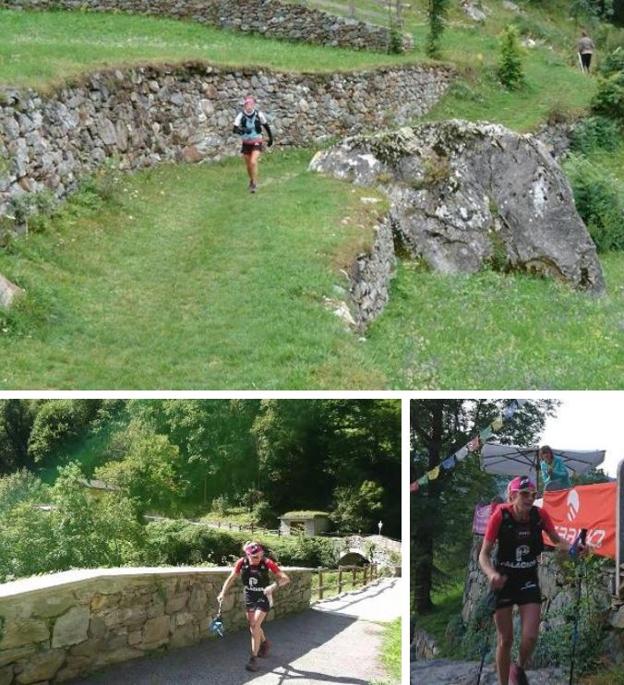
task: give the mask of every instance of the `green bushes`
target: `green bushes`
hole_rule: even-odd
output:
[[[573,151],[587,155],[598,149],[613,150],[622,142],[617,124],[612,120],[603,116],[593,116],[586,119],[577,125],[573,132],[571,142],[571,147]]]
[[[621,183],[612,175],[587,159],[579,156],[570,156],[564,166],[573,190],[577,210],[587,227],[598,251],[617,250],[624,249],[624,190]]]
[[[501,41],[501,51],[498,69],[498,76],[501,82],[507,89],[512,90],[521,88],[525,83],[525,78],[522,66],[521,53],[518,41],[518,33],[515,27],[510,25],[504,31]]]
[[[598,89],[591,102],[591,108],[594,113],[606,116],[616,120],[621,124],[624,124],[624,71],[618,71],[604,78],[600,78]]]
[[[228,565],[241,556],[243,543],[251,537],[249,532],[235,533],[178,520],[150,522],[146,527],[145,563],[152,565],[183,565],[205,563],[220,565]],[[269,549],[272,557],[282,565],[290,565],[312,567],[324,566],[335,567],[337,562],[337,553],[333,542],[325,538],[261,536],[253,537]]]

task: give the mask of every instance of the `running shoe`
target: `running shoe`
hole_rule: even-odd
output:
[[[510,677],[509,679],[510,685],[529,685],[529,681],[523,668],[513,662],[510,669]]]
[[[252,182],[250,182],[249,186],[249,190],[251,193],[255,193],[257,188],[256,183]]]
[[[258,657],[265,658],[268,656],[270,649],[270,643],[268,639],[265,639],[262,643],[259,649],[258,653]]]
[[[256,658],[257,657],[251,656],[248,662],[245,667],[247,671],[255,672],[259,670],[259,666],[257,662]]]

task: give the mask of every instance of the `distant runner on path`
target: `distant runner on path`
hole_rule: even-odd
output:
[[[226,580],[217,599],[222,602],[231,585],[235,582],[237,576],[241,576],[244,587],[246,614],[250,629],[251,637],[251,654],[245,669],[256,672],[259,668],[256,657],[265,657],[269,654],[270,643],[266,637],[262,628],[262,624],[273,604],[272,594],[278,587],[282,587],[289,583],[290,579],[273,560],[266,558],[264,550],[260,544],[254,541],[248,541],[243,548],[245,556],[237,561],[230,575]],[[271,583],[269,572],[275,575],[277,580]]]
[[[588,35],[584,29],[581,33],[581,37],[578,41],[577,45],[577,49],[579,56],[581,68],[585,73],[589,74],[592,57],[595,47],[593,40]]]
[[[273,136],[265,114],[256,108],[256,102],[253,96],[249,95],[244,99],[243,110],[239,112],[234,121],[233,132],[240,135],[242,140],[241,152],[244,158],[249,179],[249,191],[255,194],[257,186],[257,167],[260,154],[264,148],[262,131],[263,127],[268,135],[268,147],[273,145]]]

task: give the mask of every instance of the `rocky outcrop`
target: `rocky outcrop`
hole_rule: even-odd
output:
[[[327,151],[317,154],[310,165],[312,169],[360,184],[381,186],[391,199],[391,219],[404,244],[413,255],[423,259],[432,269],[446,273],[475,272],[490,264],[500,269],[534,272],[567,281],[576,288],[598,293],[604,291],[604,280],[594,245],[575,208],[572,192],[563,172],[543,145],[530,135],[519,135],[499,125],[453,121],[425,124],[369,136],[360,135],[349,138]]]
[[[416,660],[430,660],[435,659],[439,652],[438,648],[434,639],[427,633],[424,630],[416,629],[414,635],[412,642],[412,653]]]
[[[174,0],[150,0],[149,4],[143,0],[0,0],[0,7],[20,9],[60,9],[86,11],[123,12],[189,20],[235,31],[254,33],[273,38],[331,46],[387,52],[394,37],[386,27],[373,25],[365,22],[333,15],[311,7],[275,0]],[[412,49],[413,40],[410,34],[400,34],[400,44],[404,51]]]

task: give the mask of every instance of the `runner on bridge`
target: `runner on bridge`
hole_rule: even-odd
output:
[[[546,533],[556,547],[569,552],[571,545],[559,536],[550,517],[546,511],[533,505],[536,495],[536,486],[527,476],[518,476],[509,483],[507,491],[509,502],[498,506],[489,519],[479,557],[479,564],[489,580],[491,591],[495,594],[496,606],[494,617],[497,633],[496,666],[500,685],[529,685],[525,671],[536,644],[539,630],[541,606],[541,596],[538,579],[538,557],[543,548],[542,530]],[[511,665],[511,651],[513,643],[513,627],[512,614],[514,604],[518,606],[521,623],[521,639],[518,662]],[[495,564],[491,561],[491,553],[497,540],[498,546]],[[577,551],[581,552],[583,548],[579,546]]]
[[[273,593],[278,587],[282,587],[291,582],[289,578],[272,559],[265,556],[265,551],[261,545],[254,541],[247,541],[243,547],[245,556],[237,561],[230,575],[226,580],[217,599],[222,602],[230,587],[240,574],[244,587],[244,595],[247,619],[249,624],[251,636],[251,655],[245,669],[256,672],[259,668],[256,657],[267,657],[271,643],[265,636],[262,626],[264,620],[273,604]],[[275,575],[278,580],[271,582],[269,572]]]

